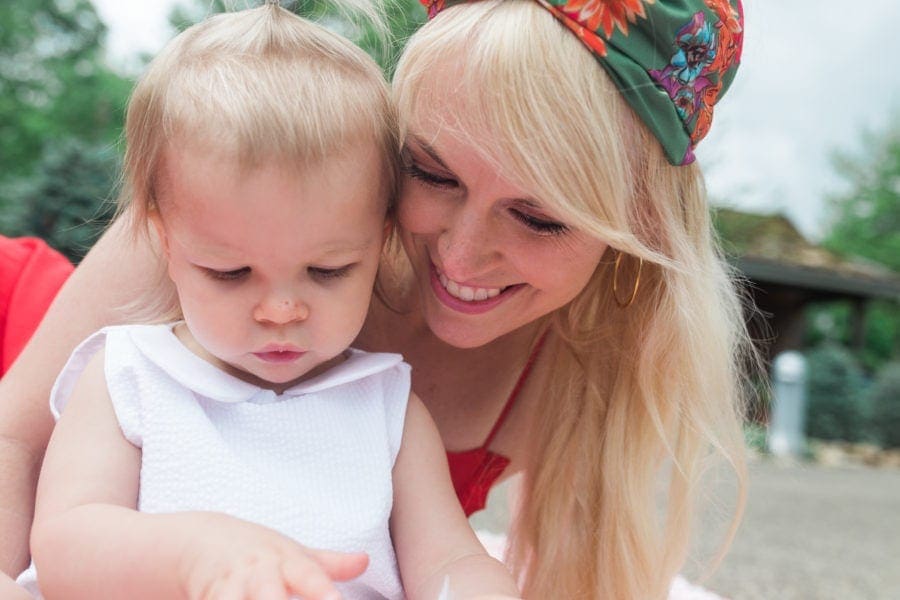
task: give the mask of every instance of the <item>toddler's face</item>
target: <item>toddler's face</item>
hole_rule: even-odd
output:
[[[331,367],[356,337],[366,316],[386,229],[380,162],[374,145],[361,144],[299,174],[273,165],[243,173],[233,164],[197,151],[168,150],[158,192],[160,212],[155,220],[168,260],[168,272],[176,287],[189,333],[186,343],[201,356],[231,373],[262,386],[280,390]]]

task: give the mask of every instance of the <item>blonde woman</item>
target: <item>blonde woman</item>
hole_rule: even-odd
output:
[[[393,83],[400,114],[405,179],[398,206],[400,248],[384,262],[382,299],[374,302],[356,345],[368,350],[399,351],[412,366],[413,388],[434,417],[447,452],[457,494],[468,514],[479,509],[490,486],[518,472],[524,475],[509,558],[527,598],[662,598],[686,558],[693,500],[710,455],[722,454],[743,482],[744,464],[740,425],[742,365],[749,350],[737,294],[712,237],[702,177],[691,152],[709,128],[715,103],[728,87],[740,58],[741,4],[724,0],[626,0],[594,3],[522,0],[484,0],[450,6],[438,1],[428,6],[433,19],[408,43]],[[23,357],[3,383],[4,481],[1,488],[7,563],[22,566],[34,478],[51,424],[45,396],[66,352],[89,331],[121,319],[116,308],[146,293],[159,260],[155,249],[126,235],[120,222],[100,241],[64,289]],[[659,517],[660,481],[667,485],[665,512]]]

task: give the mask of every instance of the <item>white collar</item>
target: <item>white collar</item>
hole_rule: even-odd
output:
[[[175,324],[128,326],[128,335],[143,355],[183,386],[207,398],[229,403],[250,401],[266,402],[318,392],[359,380],[390,368],[402,362],[402,356],[394,353],[371,353],[351,348],[345,351],[346,360],[323,373],[302,381],[287,389],[280,396],[274,392],[245,381],[220,369],[198,356],[184,345],[175,335],[173,329]]]

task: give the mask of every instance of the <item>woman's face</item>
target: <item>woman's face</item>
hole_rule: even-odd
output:
[[[479,347],[565,305],[586,286],[608,244],[587,235],[560,219],[545,202],[519,185],[504,178],[481,157],[480,148],[490,148],[490,139],[465,142],[440,126],[440,120],[425,117],[411,120],[404,150],[404,181],[398,212],[401,239],[412,263],[424,317],[431,331],[444,342],[460,348]],[[446,101],[447,106],[429,106],[429,114],[454,114],[451,100]]]

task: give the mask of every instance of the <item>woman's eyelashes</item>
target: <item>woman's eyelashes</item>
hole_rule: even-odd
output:
[[[557,235],[565,233],[569,230],[568,226],[558,222],[543,218],[537,217],[526,212],[516,209],[510,209],[513,216],[528,228],[541,235]]]
[[[440,175],[424,169],[415,163],[408,160],[402,163],[402,169],[403,173],[410,177],[433,187],[446,188],[453,188],[458,186],[457,180],[451,177]]]
[[[407,151],[404,156],[401,169],[408,176],[429,186],[444,189],[454,189],[460,187],[459,181],[454,177],[436,173],[419,165]],[[565,233],[569,230],[568,226],[548,218],[534,215],[526,211],[511,207],[510,211],[515,219],[532,231],[541,235],[559,235]]]

